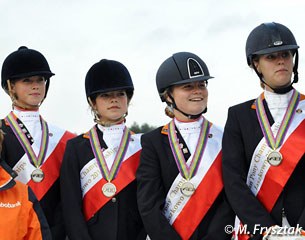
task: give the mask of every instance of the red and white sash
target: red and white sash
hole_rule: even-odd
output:
[[[183,240],[189,239],[214,202],[217,197],[223,188],[222,172],[221,167],[221,149],[222,131],[212,125],[210,131],[210,136],[208,139],[206,147],[196,174],[191,180],[192,183],[196,189],[195,193],[190,198],[183,195],[180,190],[181,185],[185,182],[180,173],[174,181],[167,195],[163,213],[169,222],[179,234]],[[188,160],[192,160],[192,155]]]
[[[75,136],[75,135],[67,131],[60,129],[57,127],[49,124],[49,143],[45,159],[41,168],[45,175],[43,181],[39,183],[35,183],[35,182],[31,180],[31,173],[37,168],[31,164],[26,153],[22,157],[15,165],[13,168],[18,174],[16,179],[24,183],[29,185],[34,192],[38,200],[41,200],[46,193],[54,183],[58,179],[62,160],[66,144],[67,141]],[[32,145],[32,147],[35,153],[38,153],[40,148],[35,144],[36,140]]]
[[[81,187],[83,198],[83,209],[84,215],[86,220],[88,220],[108,202],[112,199],[107,197],[102,193],[102,186],[108,181],[103,178],[97,163],[97,160],[94,158],[87,163],[80,171]],[[116,187],[117,190],[116,195],[135,179],[135,175],[139,164],[140,158],[141,147],[140,140],[141,134],[135,134],[131,136],[131,140],[121,166],[117,175],[116,178],[111,181]],[[109,148],[105,150],[104,149],[103,153],[108,166],[109,166],[107,160],[116,155],[117,148]]]
[[[278,166],[271,166],[267,161],[267,155],[273,150],[268,147],[264,138],[260,141],[253,154],[247,178],[247,184],[252,192],[264,206],[269,213],[272,209],[295,168],[305,152],[305,100],[299,102],[298,109],[303,110],[297,112],[294,116],[294,118],[290,125],[282,145],[279,149],[283,157],[282,163]],[[280,125],[278,122],[273,124],[271,128],[274,134],[276,134]],[[235,232],[238,232],[240,222],[238,218],[236,218],[235,225]],[[248,239],[249,235],[240,235],[235,237],[235,239]]]

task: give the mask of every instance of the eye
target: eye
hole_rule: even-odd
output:
[[[109,96],[109,94],[107,93],[102,93],[97,96],[103,98],[108,98]]]
[[[42,77],[42,76],[38,78],[38,81],[41,82],[45,82],[46,81],[45,77]]]
[[[126,96],[126,92],[125,91],[121,91],[117,93],[117,96],[121,97]]]
[[[291,52],[289,51],[285,51],[281,53],[281,57],[287,59],[285,58],[289,58],[291,56]]]
[[[24,78],[23,80],[22,78],[22,82],[27,83],[31,83],[32,81],[32,80],[28,78]]]
[[[273,60],[277,58],[278,57],[274,54],[268,54],[264,57],[269,60]]]
[[[191,89],[192,87],[192,85],[190,84],[185,84],[181,86],[183,89]]]
[[[200,86],[198,87],[203,89],[207,87],[208,86],[208,82],[206,81],[202,81],[204,82],[200,82],[198,86]]]

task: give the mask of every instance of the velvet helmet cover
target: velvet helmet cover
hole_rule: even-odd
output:
[[[89,70],[86,75],[85,82],[85,89],[87,98],[95,98],[99,94],[113,91],[122,90],[126,90],[127,95],[130,100],[133,94],[134,88],[132,80],[129,72],[125,66],[121,63],[117,61],[112,60],[102,59],[102,60],[94,64]]]
[[[45,97],[48,91],[49,83],[49,78],[56,74],[51,72],[49,65],[45,57],[39,52],[35,50],[22,46],[18,50],[13,52],[7,56],[3,63],[2,67],[1,76],[1,84],[3,89],[8,92],[7,80],[14,80],[27,77],[36,76],[42,76],[46,78],[46,90]]]

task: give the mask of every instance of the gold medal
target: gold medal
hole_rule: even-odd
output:
[[[42,182],[44,178],[44,174],[42,170],[38,168],[34,170],[31,175],[31,179],[36,183]]]
[[[267,158],[267,162],[268,161],[270,165],[275,166],[277,166],[281,164],[283,158],[281,153],[277,151],[272,151],[268,154]]]
[[[194,185],[190,182],[186,181],[188,182],[183,183],[180,189],[181,192],[184,196],[189,197],[195,193],[195,189]]]
[[[104,184],[102,188],[102,191],[105,196],[110,198],[111,197],[115,195],[116,191],[116,187],[113,183],[109,182],[108,182]]]

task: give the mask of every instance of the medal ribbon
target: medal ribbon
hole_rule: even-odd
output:
[[[110,172],[109,170],[105,159],[103,154],[103,150],[101,147],[100,143],[96,129],[95,125],[89,132],[89,137],[92,150],[96,159],[102,175],[104,179],[105,179],[109,182],[116,177],[117,174],[128,148],[129,143],[131,134],[130,133],[130,132],[125,125],[125,127],[123,131],[123,135],[117,152],[113,163],[111,167]]]
[[[262,94],[259,96],[255,102],[257,116],[264,136],[266,140],[267,145],[272,149],[275,150],[279,148],[282,144],[288,129],[296,111],[295,111],[299,103],[300,99],[300,93],[294,89],[294,90],[287,109],[278,131],[276,135],[276,137],[274,137],[270,124],[267,117],[263,103],[263,98]]]
[[[208,135],[210,130],[209,123],[205,118],[203,118],[203,122],[201,126],[201,130],[198,141],[193,158],[192,158],[190,166],[187,166],[186,161],[183,154],[179,144],[179,140],[176,133],[175,128],[174,120],[172,120],[169,124],[168,132],[169,131],[168,137],[170,145],[177,165],[180,173],[186,180],[190,180],[196,173],[199,165],[201,161],[204,150],[206,146],[207,140]]]
[[[9,124],[14,133],[24,150],[28,157],[30,162],[37,168],[38,168],[42,165],[45,158],[48,146],[49,140],[49,131],[48,126],[46,120],[45,122],[41,116],[40,115],[40,119],[42,130],[42,137],[41,139],[40,148],[38,156],[37,157],[28,139],[16,120],[13,112],[10,112],[6,118],[5,117],[6,120]]]

